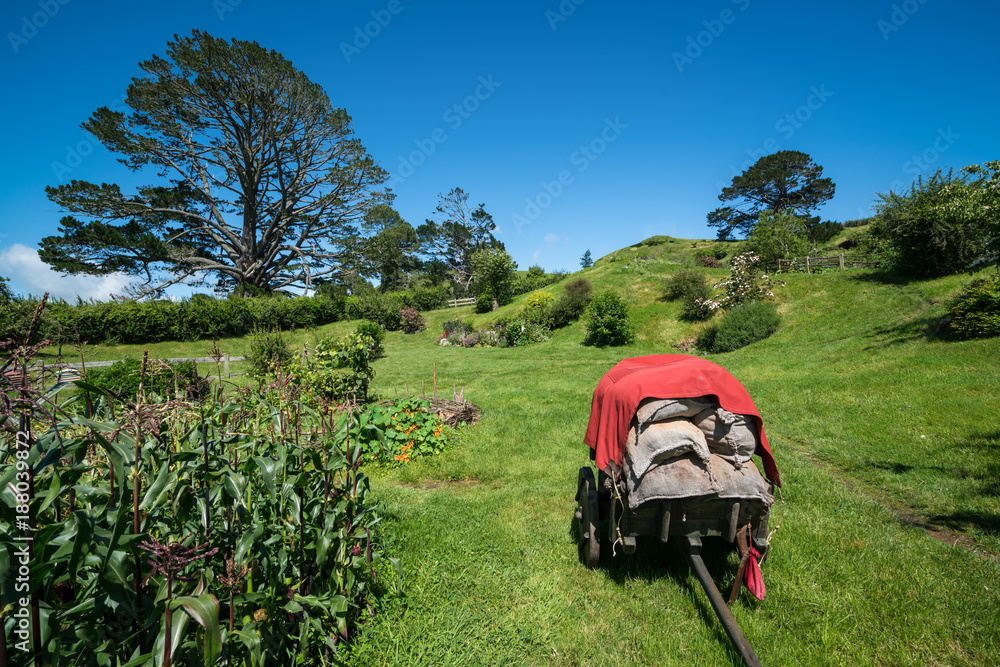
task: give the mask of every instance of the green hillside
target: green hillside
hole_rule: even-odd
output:
[[[777,530],[763,572],[768,594],[760,603],[743,594],[732,611],[764,665],[993,665],[1000,662],[1000,434],[997,423],[1000,339],[948,342],[931,334],[948,301],[971,277],[963,275],[928,281],[903,281],[872,271],[780,275],[787,285],[775,292],[783,323],[772,337],[737,351],[708,357],[742,380],[761,412],[784,484],[771,524]],[[483,421],[462,431],[459,441],[443,454],[395,468],[369,470],[384,519],[376,538],[405,565],[403,580],[384,581],[386,595],[345,657],[355,665],[633,664],[638,665],[739,665],[695,577],[675,545],[642,538],[634,556],[614,555],[605,543],[599,568],[589,571],[578,562],[572,523],[577,471],[590,460],[582,440],[595,384],[622,357],[674,352],[703,325],[678,321],[679,304],[662,299],[664,278],[719,243],[657,237],[612,253],[548,289],[558,296],[569,279],[586,276],[597,290],[612,288],[626,296],[638,325],[639,341],[626,348],[583,347],[583,323],[556,331],[550,341],[516,349],[438,347],[441,324],[458,316],[483,326],[520,308],[525,295],[496,313],[473,315],[471,307],[425,312],[428,329],[415,335],[387,334],[386,357],[376,363],[375,389],[382,397],[435,391],[448,399],[455,389],[484,410]],[[736,554],[712,544],[705,558],[720,590],[728,591],[736,571]],[[154,355],[204,354],[205,342],[149,346]],[[294,334],[296,343],[354,329],[355,323],[344,322]],[[219,341],[222,351],[240,355],[244,340]],[[137,349],[108,347],[99,356],[112,358]],[[727,269],[704,269],[714,279],[728,276]]]
[[[787,285],[776,294],[784,322],[773,337],[735,352],[711,357],[745,383],[763,416],[784,481],[771,554],[763,569],[769,596],[759,603],[742,598],[733,611],[764,664],[995,664],[1000,654],[1000,459],[1000,431],[996,426],[999,341],[945,342],[928,333],[968,275],[923,282],[901,282],[870,271],[782,275]],[[692,573],[674,544],[644,543],[633,557],[602,553],[602,567],[589,572],[577,562],[571,527],[577,469],[589,461],[583,439],[593,388],[605,370],[623,357],[668,352],[699,327],[677,321],[678,305],[661,299],[663,279],[715,243],[658,237],[607,256],[572,277],[588,277],[597,289],[615,288],[627,296],[640,329],[639,342],[627,348],[597,349],[582,346],[583,324],[560,330],[547,342],[519,349],[435,347],[441,324],[456,311],[429,313],[427,331],[414,336],[388,335],[388,358],[379,362],[376,383],[383,395],[430,386],[435,371],[440,391],[457,386],[486,412],[481,424],[467,429],[458,448],[432,460],[374,474],[388,516],[382,536],[406,561],[405,595],[391,601],[373,620],[356,652],[357,664],[739,664]],[[720,588],[728,590],[735,572],[735,555],[721,552],[709,564]],[[498,317],[458,310],[480,325]],[[498,314],[519,309],[519,299]],[[725,268],[708,273],[725,278]]]

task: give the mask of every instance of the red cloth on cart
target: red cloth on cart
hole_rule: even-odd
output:
[[[607,372],[595,388],[589,422],[584,440],[595,452],[595,463],[599,470],[604,470],[610,460],[622,466],[625,443],[632,419],[640,402],[646,398],[665,399],[690,398],[713,396],[722,408],[733,413],[752,416],[757,425],[760,442],[754,453],[761,457],[766,477],[776,485],[781,486],[779,474],[765,435],[761,418],[751,398],[741,383],[721,366],[698,357],[679,354],[666,354],[624,359]]]
[[[744,575],[744,583],[750,592],[759,600],[763,600],[765,596],[766,591],[759,565],[760,555],[751,545],[749,553],[750,557],[748,560]]]

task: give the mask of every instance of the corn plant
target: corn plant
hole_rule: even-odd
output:
[[[316,414],[280,391],[243,392],[196,403],[185,400],[182,387],[172,399],[146,398],[141,382],[136,400],[124,403],[97,385],[77,380],[72,398],[59,398],[71,385],[63,381],[45,389],[27,370],[33,350],[22,347],[2,368],[18,372],[4,378],[0,422],[0,598],[4,636],[0,664],[22,665],[321,664],[335,658],[340,643],[350,638],[360,613],[369,613],[379,578],[398,570],[398,561],[383,558],[375,530],[378,519],[362,472],[359,440],[379,440],[379,430],[352,415]]]

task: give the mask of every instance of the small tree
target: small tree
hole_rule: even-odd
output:
[[[746,244],[747,248],[757,254],[764,266],[777,268],[778,260],[807,255],[810,249],[810,243],[806,221],[802,218],[785,211],[774,212],[764,211],[760,215],[757,223],[751,231]]]
[[[581,268],[589,268],[593,266],[593,262],[591,252],[588,248],[581,259]]]
[[[498,305],[505,305],[513,299],[514,285],[516,277],[515,272],[517,265],[506,251],[496,248],[486,248],[473,253],[470,261],[473,280],[473,290],[478,295],[486,294],[497,300]]]

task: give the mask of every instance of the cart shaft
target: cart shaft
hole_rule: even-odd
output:
[[[701,547],[701,539],[696,536],[687,536],[679,538],[681,546],[705,591],[717,616],[722,624],[734,647],[740,655],[747,667],[761,667],[761,664],[718,590],[700,555]]]

